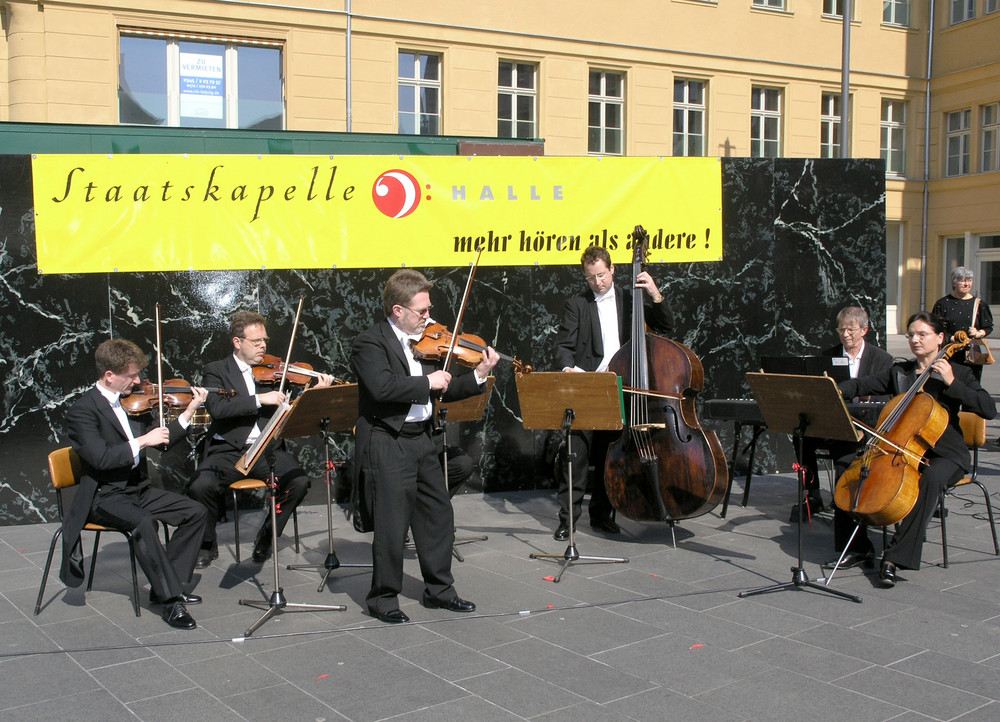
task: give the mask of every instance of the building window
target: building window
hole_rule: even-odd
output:
[[[976,18],[975,13],[976,0],[951,0],[951,11],[950,16],[952,25]]]
[[[623,75],[618,73],[591,70],[589,75],[588,116],[588,154],[622,155],[624,142],[623,109]]]
[[[120,36],[119,69],[119,123],[124,124],[243,129],[284,130],[284,105],[281,49],[273,45],[244,43],[226,40],[193,42],[166,35],[153,36],[124,34]]]
[[[775,88],[753,87],[752,92],[751,117],[751,157],[779,157],[781,150],[780,142],[781,122],[781,90]]]
[[[439,55],[400,51],[398,57],[398,132],[402,134],[437,135],[441,133],[441,94],[440,59]]]
[[[500,61],[498,72],[498,137],[530,139],[537,137],[536,128],[536,66],[532,64],[506,61]]]
[[[785,0],[753,0],[753,6],[756,7],[781,10],[785,9]]]
[[[909,0],[883,0],[883,23],[907,27],[909,24]]]
[[[676,79],[674,83],[673,127],[673,156],[705,156],[705,83],[700,81]]]
[[[843,17],[843,10],[844,0],[823,0],[823,15],[841,18]],[[852,21],[856,19],[856,7],[859,0],[856,0],[852,5],[852,12],[851,19]]]
[[[946,145],[947,158],[946,167],[946,176],[967,175],[970,171],[970,136],[971,108],[957,111],[946,114],[946,126],[947,130]]]
[[[829,93],[823,93],[821,101],[820,129],[821,135],[821,158],[840,158],[841,150],[841,94]]]
[[[980,171],[987,172],[1000,170],[1000,151],[998,147],[1000,143],[1000,102],[982,106],[982,136],[981,140],[982,154]]]
[[[883,99],[881,105],[881,156],[885,163],[887,174],[905,176],[905,101]]]
[[[996,12],[1000,9],[1000,0],[986,0],[985,10],[985,14],[988,14]]]

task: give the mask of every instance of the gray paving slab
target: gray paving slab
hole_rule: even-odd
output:
[[[571,564],[558,585],[551,580],[558,567],[529,553],[562,553],[566,544],[552,540],[557,507],[551,491],[459,495],[454,501],[460,533],[486,534],[489,540],[462,546],[465,562],[454,562],[456,588],[480,607],[472,615],[454,615],[420,606],[421,583],[415,554],[406,554],[403,608],[413,620],[409,625],[383,625],[363,611],[370,573],[367,569],[336,569],[322,590],[317,570],[286,570],[283,565],[323,563],[327,548],[325,507],[302,508],[300,553],[284,538],[279,547],[280,581],[289,602],[346,605],[345,612],[284,612],[246,639],[244,631],[262,612],[239,604],[241,599],[267,599],[274,587],[273,566],[234,562],[232,522],[221,524],[222,555],[194,581],[205,602],[190,609],[200,625],[193,631],[171,630],[148,603],[148,583],[140,581],[141,618],[132,614],[126,545],[111,537],[102,544],[94,590],[66,589],[52,572],[40,616],[32,611],[54,524],[0,527],[0,713],[3,720],[71,719],[405,720],[458,719],[562,722],[677,719],[736,720],[801,720],[839,718],[904,722],[932,719],[997,720],[1000,714],[1000,558],[993,554],[981,494],[949,499],[949,569],[942,568],[938,523],[929,528],[923,569],[905,572],[894,589],[880,589],[871,571],[840,571],[830,586],[861,596],[862,604],[799,588],[740,598],[741,590],[788,582],[797,559],[797,526],[788,522],[795,482],[790,472],[754,477],[748,506],[731,505],[726,520],[714,512],[678,525],[674,541],[667,526],[621,520],[623,534],[614,538],[581,525],[577,540],[581,554],[629,557],[629,564]],[[824,512],[802,530],[803,565],[810,580],[822,576],[819,564],[833,555],[831,516]],[[336,509],[335,544],[340,560],[368,562],[370,537],[355,532]],[[1000,419],[988,423],[989,444],[981,455],[982,473],[996,503],[1000,489]],[[1000,390],[1000,369],[990,368],[986,379]],[[248,529],[260,518],[254,511],[243,516]]]

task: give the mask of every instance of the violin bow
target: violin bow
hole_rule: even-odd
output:
[[[156,302],[155,309],[155,330],[156,344],[157,366],[158,407],[159,411],[159,424],[161,427],[165,426],[162,370],[162,353],[160,323],[160,304]]]
[[[281,378],[278,389],[280,393],[284,394],[285,385],[293,347],[295,340],[298,326],[304,301],[304,294],[299,300],[287,352],[285,357],[286,361],[283,366]]]
[[[443,367],[445,371],[449,370],[454,350],[459,339],[461,326],[469,298],[473,281],[484,247],[480,245],[475,259],[471,266],[470,272],[456,319],[452,334],[452,338],[447,351]]]

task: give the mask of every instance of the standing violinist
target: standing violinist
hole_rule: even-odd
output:
[[[63,523],[63,561],[59,578],[69,586],[78,587],[84,580],[80,533],[87,521],[132,532],[136,557],[150,583],[150,603],[163,605],[161,616],[172,628],[193,629],[197,625],[185,606],[202,602],[198,595],[186,593],[181,585],[190,582],[207,517],[203,506],[179,494],[154,487],[148,479],[146,448],[175,444],[187,435],[192,416],[206,398],[205,388],[192,387],[192,400],[176,420],[165,426],[155,426],[149,414],[146,421],[127,416],[120,399],[141,383],[139,374],[149,361],[136,344],[123,339],[109,339],[100,344],[94,354],[99,377],[95,385],[67,411],[67,431],[81,464],[79,487]],[[166,547],[159,541],[157,521],[174,527]]]
[[[841,382],[838,387],[845,397],[885,394],[897,395],[908,391],[924,371],[931,373],[922,390],[943,406],[948,415],[948,425],[934,446],[926,452],[920,469],[919,492],[915,505],[908,515],[902,519],[891,541],[884,551],[879,574],[880,583],[887,588],[895,585],[897,569],[919,570],[925,532],[943,490],[959,481],[971,468],[969,451],[965,444],[958,415],[960,410],[972,412],[986,419],[993,419],[997,413],[996,404],[967,367],[950,361],[939,353],[946,343],[945,324],[939,317],[927,312],[919,312],[908,319],[906,336],[915,359],[895,363],[885,371],[861,378]],[[840,550],[856,524],[845,511],[837,509],[835,513],[835,543]],[[870,477],[865,483],[878,483],[878,478]],[[863,527],[858,534],[867,534]]]
[[[556,343],[557,366],[566,372],[583,372],[606,371],[613,356],[630,338],[632,309],[627,293],[617,289],[614,283],[615,268],[606,248],[591,245],[582,253],[581,264],[588,290],[566,301]],[[586,490],[589,464],[594,465],[599,477],[588,506],[591,527],[612,534],[620,532],[603,480],[604,461],[608,447],[619,435],[611,432],[574,431],[572,445],[573,523],[582,513],[582,501]],[[644,304],[646,323],[653,333],[667,335],[673,330],[674,321],[670,307],[649,273],[643,270],[636,278],[636,287],[644,290],[649,297]],[[569,537],[567,498],[570,481],[566,477],[566,450],[563,444],[557,455],[555,473],[558,484],[559,525],[553,537],[558,541],[566,541]]]
[[[455,401],[484,392],[484,383],[500,357],[488,346],[474,372],[454,376],[439,363],[415,359],[410,343],[419,340],[431,313],[430,282],[419,272],[403,268],[391,276],[383,290],[383,319],[357,337],[352,347],[352,364],[359,384],[359,414],[354,455],[354,483],[361,496],[362,514],[367,514],[373,525],[373,578],[366,602],[369,613],[385,623],[404,623],[410,619],[399,607],[398,596],[402,589],[404,547],[407,530],[411,528],[424,582],[423,605],[429,608],[440,608],[455,612],[474,612],[476,605],[457,596],[451,569],[454,535],[453,512],[444,477],[437,441],[433,438],[432,397],[439,395],[446,401]]]
[[[212,421],[207,431],[205,454],[187,492],[208,509],[210,522],[206,528],[197,561],[198,568],[206,568],[218,555],[215,522],[219,517],[224,492],[230,483],[246,477],[269,479],[271,471],[267,457],[273,449],[274,473],[278,481],[276,504],[277,535],[281,534],[292,513],[308,491],[310,479],[294,457],[288,452],[283,441],[275,444],[245,476],[235,468],[237,462],[256,440],[272,415],[286,399],[286,395],[271,386],[258,383],[252,370],[263,362],[268,341],[265,316],[251,311],[240,311],[233,316],[228,330],[234,352],[225,358],[208,364],[204,372],[204,383],[209,386],[236,390],[235,397],[213,395],[206,402]],[[270,556],[272,542],[271,521],[268,513],[256,536],[252,554],[253,562],[261,563]],[[320,373],[316,387],[332,386],[333,376]]]

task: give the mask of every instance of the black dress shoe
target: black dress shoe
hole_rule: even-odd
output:
[[[896,580],[896,567],[894,563],[887,561],[882,561],[879,574],[879,579],[883,587],[889,588],[894,587]]]
[[[592,528],[609,534],[617,534],[621,532],[619,525],[611,519],[600,519],[596,520],[592,519],[590,524]]]
[[[203,599],[199,596],[194,594],[186,594],[182,593],[178,596],[167,600],[161,600],[155,592],[151,589],[149,598],[150,604],[154,605],[161,604],[172,604],[179,601],[186,605],[194,605],[202,603]]]
[[[194,629],[197,625],[193,617],[187,611],[183,602],[178,601],[171,604],[165,605],[161,613],[163,620],[170,626],[179,629]]]
[[[271,529],[269,523],[265,523],[261,528],[257,534],[252,554],[252,560],[257,563],[262,563],[268,559],[271,555],[272,537]]]
[[[381,621],[392,624],[405,623],[410,621],[408,616],[399,609],[394,609],[383,612],[376,613],[376,617]]]
[[[424,598],[423,603],[425,607],[432,609],[443,609],[454,612],[467,613],[475,611],[476,607],[474,603],[464,600],[456,596],[450,600],[446,601],[441,601],[428,598]]]
[[[553,538],[557,541],[565,541],[569,539],[569,528],[567,523],[561,523],[553,535]]]
[[[219,557],[219,551],[217,546],[214,546],[210,549],[201,549],[198,554],[195,566],[201,570],[210,566],[212,561]]]
[[[870,551],[865,553],[859,552],[850,552],[845,555],[840,565],[839,569],[847,569],[863,566],[868,569],[874,568],[874,552]],[[822,563],[822,568],[829,569],[833,569],[836,565],[838,559],[835,559]]]

